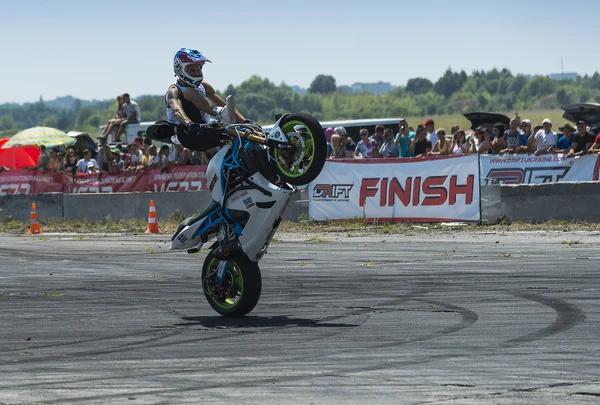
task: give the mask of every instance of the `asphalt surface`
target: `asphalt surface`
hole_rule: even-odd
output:
[[[0,235],[0,404],[196,404],[234,402],[244,404],[402,404],[597,404],[600,400],[599,233],[458,233],[447,232],[398,235],[279,235],[262,262],[263,292],[255,311],[243,319],[227,319],[214,312],[202,296],[199,275],[205,252],[194,255],[168,251],[167,236],[78,236],[68,235],[20,236]]]

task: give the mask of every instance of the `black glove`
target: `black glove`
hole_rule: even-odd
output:
[[[248,119],[245,119],[243,123],[246,124],[251,124],[253,123],[252,120]]]
[[[202,128],[202,124],[192,122],[186,125],[187,128],[189,133],[193,135],[196,135],[200,133]]]

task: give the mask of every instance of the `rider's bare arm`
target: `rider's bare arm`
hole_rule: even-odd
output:
[[[171,86],[168,90],[166,98],[169,107],[173,112],[174,117],[182,124],[186,125],[191,124],[192,120],[188,118],[183,109],[181,102],[178,97],[179,89],[175,86]]]
[[[216,105],[221,107],[225,107],[226,103],[215,91],[213,87],[207,82],[203,82],[204,87],[206,92],[206,95],[209,100]],[[238,112],[240,111],[235,110],[236,119],[238,123],[243,123],[246,119]],[[211,111],[211,115],[213,114]]]

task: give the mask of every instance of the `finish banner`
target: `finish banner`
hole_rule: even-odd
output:
[[[598,155],[589,155],[573,158],[567,158],[565,154],[546,154],[541,156],[529,155],[509,155],[505,156],[489,155],[480,155],[481,179],[481,185],[504,184],[532,184],[568,181],[598,181]]]
[[[138,173],[109,175],[104,173],[99,178],[97,174],[86,174],[65,172],[55,173],[20,170],[0,172],[0,196],[6,194],[37,194],[58,192],[73,193],[102,193],[125,192],[178,192],[207,190],[206,179],[206,166],[181,166],[168,168],[164,172],[159,169],[144,170]]]
[[[465,156],[405,158],[401,159],[329,160],[318,178],[309,185],[309,218],[316,220],[328,220],[361,219],[387,221],[439,222],[460,221],[479,221],[480,215],[479,202],[478,155]]]

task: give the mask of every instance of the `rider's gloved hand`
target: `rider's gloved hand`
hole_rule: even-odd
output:
[[[201,124],[192,122],[186,125],[189,133],[193,135],[196,135],[200,133],[202,127]]]
[[[251,124],[253,123],[252,120],[248,119],[245,119],[244,122],[244,124]]]

